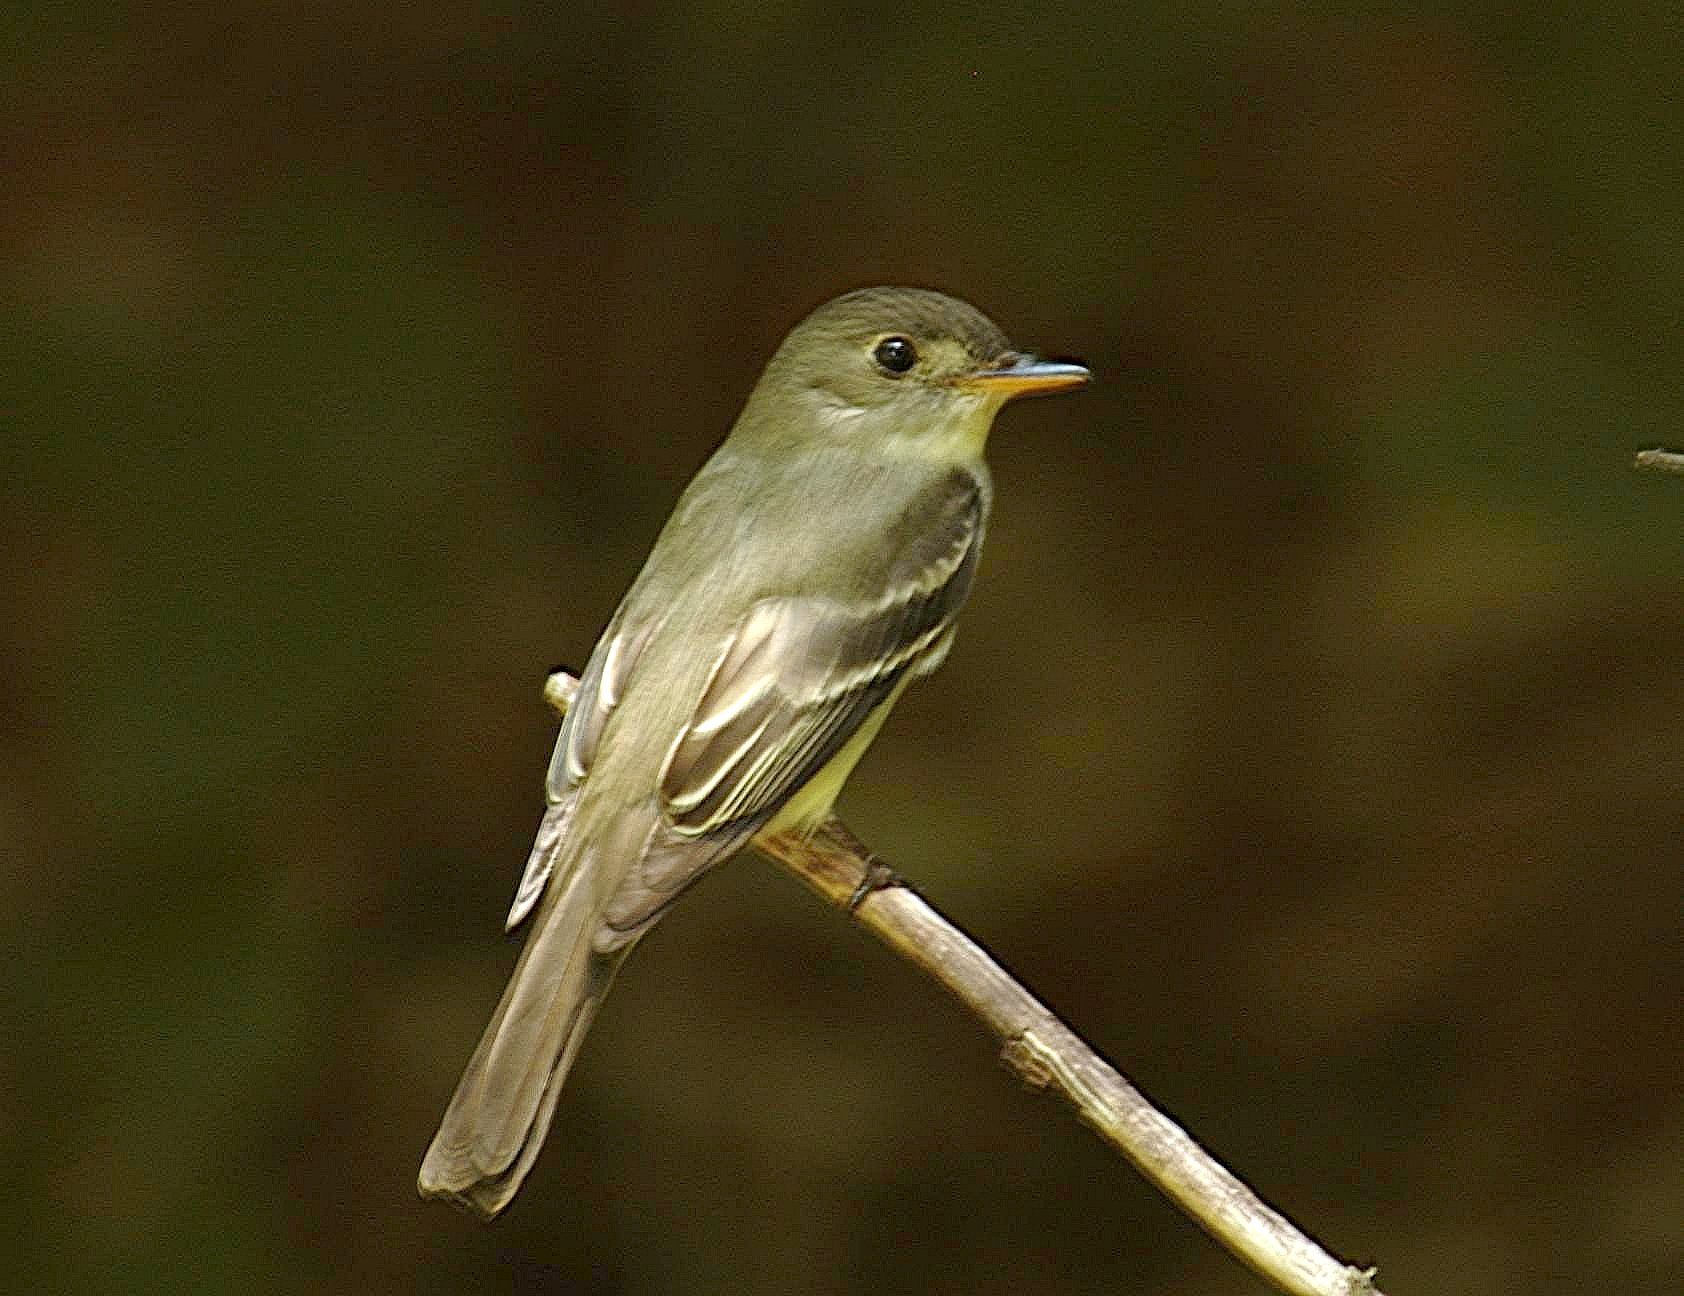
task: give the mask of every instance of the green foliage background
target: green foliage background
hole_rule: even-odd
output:
[[[1092,393],[1011,410],[996,433],[997,525],[959,645],[941,677],[908,697],[844,802],[850,822],[1270,1199],[1399,1293],[1676,1293],[1684,1273],[1680,787],[1684,780],[1684,484],[1629,471],[1633,449],[1684,441],[1679,21],[1665,6],[1092,6],[372,4],[223,8],[62,4],[13,10],[0,63],[0,662],[0,1145],[9,1184],[0,1286],[25,1292],[1182,1293],[1260,1289],[1058,1110],[1020,1091],[940,994],[761,862],[743,860],[707,883],[638,951],[592,1037],[537,1171],[511,1215],[489,1230],[414,1197],[414,1168],[515,953],[498,926],[536,819],[551,726],[537,699],[545,668],[582,661],[683,482],[724,432],[773,344],[813,304],[867,282],[925,283],[974,299],[1022,343],[1090,360]]]

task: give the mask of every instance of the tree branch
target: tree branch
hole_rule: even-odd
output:
[[[809,838],[794,833],[756,839],[753,845],[833,904],[850,912],[856,920],[953,994],[1002,1041],[1002,1059],[1034,1090],[1054,1089],[1074,1107],[1078,1116],[1241,1261],[1289,1296],[1382,1296],[1373,1280],[1374,1272],[1341,1263],[1270,1207],[1150,1102],[980,947],[908,887],[894,883],[892,873],[834,816]],[[558,670],[546,680],[545,699],[563,715],[578,687],[574,678]]]
[[[1635,457],[1634,466],[1638,468],[1680,474],[1684,474],[1684,454],[1655,448],[1638,452]]]

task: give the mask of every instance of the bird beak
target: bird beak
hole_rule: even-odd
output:
[[[1085,385],[1091,378],[1090,371],[1083,365],[1066,362],[1043,361],[1028,355],[1007,354],[995,367],[974,372],[958,379],[957,385],[986,395],[997,395],[1004,399],[1057,392]]]

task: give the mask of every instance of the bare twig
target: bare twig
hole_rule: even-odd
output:
[[[1635,457],[1634,466],[1638,468],[1678,474],[1684,474],[1684,454],[1656,448],[1638,452]]]
[[[1100,1136],[1127,1157],[1153,1183],[1235,1255],[1281,1291],[1296,1296],[1381,1296],[1373,1272],[1341,1263],[1264,1202],[1151,1103],[981,948],[908,887],[893,884],[891,872],[834,816],[809,838],[794,833],[756,839],[754,845],[836,906],[849,911],[864,926],[951,992],[1002,1041],[1002,1058],[1033,1089],[1055,1089]],[[545,700],[564,714],[578,684],[560,670],[546,680]]]

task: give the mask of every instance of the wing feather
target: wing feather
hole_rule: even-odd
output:
[[[536,905],[552,875],[571,819],[579,788],[589,770],[608,719],[622,697],[631,669],[660,623],[657,618],[629,630],[625,625],[625,609],[623,605],[604,633],[585,670],[561,728],[546,779],[547,810],[505,921],[505,930],[512,930],[523,922]]]
[[[603,949],[634,939],[699,873],[737,849],[833,758],[862,724],[907,678],[933,670],[946,654],[956,617],[970,589],[990,503],[986,476],[957,469],[919,494],[897,535],[882,538],[888,549],[855,596],[778,594],[760,598],[725,632],[688,720],[671,745],[658,775],[655,818],[640,844],[621,844],[638,863],[621,883],[604,915]],[[624,605],[591,658],[557,744],[546,785],[551,805],[510,913],[511,928],[527,916],[550,882],[569,820],[612,711],[635,681],[634,668],[666,617],[628,621]]]
[[[674,745],[662,773],[660,789],[667,818],[678,833],[697,838],[766,820],[833,756],[906,675],[932,669],[946,649],[952,624],[969,590],[986,518],[986,486],[970,473],[955,473],[925,500],[917,534],[891,564],[886,593],[853,601],[821,596],[772,596],[754,603],[726,642],[691,720]]]

